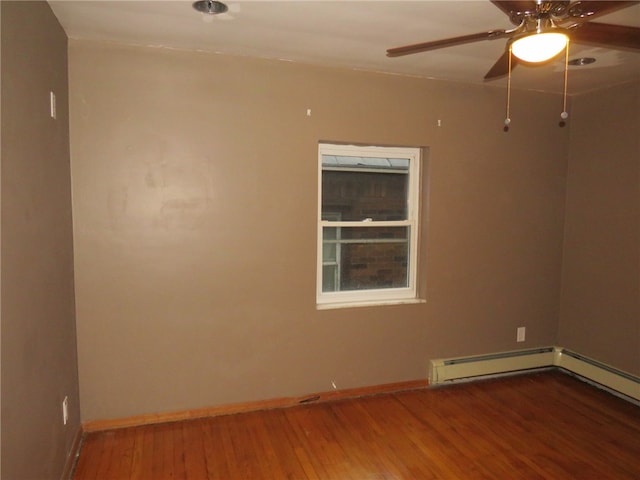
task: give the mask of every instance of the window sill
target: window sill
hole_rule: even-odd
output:
[[[425,299],[412,298],[414,299],[403,299],[381,300],[359,301],[360,302],[326,303],[316,304],[316,310],[323,310],[347,308],[367,307],[378,306],[396,305],[409,304],[419,304],[426,303]]]

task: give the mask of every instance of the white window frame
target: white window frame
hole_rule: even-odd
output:
[[[410,303],[421,302],[417,297],[417,281],[419,214],[421,149],[416,147],[388,147],[349,145],[320,143],[318,150],[318,163],[317,260],[316,303],[318,309],[373,305],[380,304]],[[322,155],[388,158],[401,158],[409,160],[409,173],[407,199],[407,219],[398,221],[373,221],[366,219],[359,221],[322,221]],[[323,227],[370,227],[400,226],[409,228],[408,286],[401,288],[383,288],[377,289],[327,292],[322,292],[323,258]]]

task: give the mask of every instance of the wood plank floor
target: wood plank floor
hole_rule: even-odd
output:
[[[310,480],[533,479],[640,480],[640,407],[620,399],[558,371],[537,373],[434,388],[323,403],[307,404],[289,408],[92,433],[85,438],[74,476],[74,480],[165,479],[277,480],[281,479]]]

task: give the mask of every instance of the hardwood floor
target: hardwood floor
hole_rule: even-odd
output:
[[[282,479],[308,480],[537,479],[640,479],[640,407],[608,394],[558,371],[539,373],[332,402],[309,404],[288,408],[92,433],[86,436],[75,472],[74,480],[165,479],[277,480]]]

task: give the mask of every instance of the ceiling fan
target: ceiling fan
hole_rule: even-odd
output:
[[[387,56],[396,57],[485,40],[508,38],[507,45],[504,53],[485,75],[484,79],[491,79],[508,74],[518,62],[533,63],[541,63],[553,58],[564,50],[569,40],[579,43],[595,44],[617,49],[631,49],[640,50],[640,28],[602,23],[592,22],[592,18],[640,3],[640,1],[592,0],[573,1],[565,0],[552,1],[546,0],[489,0],[497,7],[505,13],[516,27],[511,29],[501,29],[387,49]]]

